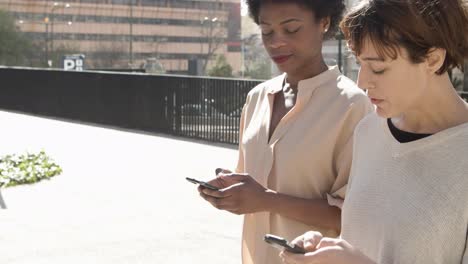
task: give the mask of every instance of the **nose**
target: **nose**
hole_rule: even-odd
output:
[[[273,49],[277,49],[282,47],[286,45],[286,42],[284,38],[279,34],[271,34],[273,35],[268,38],[270,39],[264,39],[265,44],[270,48]]]
[[[359,70],[357,83],[358,87],[359,87],[364,90],[369,90],[374,88],[375,86],[373,83],[370,72],[361,66]]]

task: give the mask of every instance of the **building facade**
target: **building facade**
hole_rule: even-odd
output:
[[[0,9],[6,10],[15,18],[17,27],[37,45],[36,61],[44,62],[52,67],[60,67],[60,56],[71,53],[85,54],[85,69],[113,69],[144,68],[151,64],[157,64],[155,68],[163,72],[172,73],[201,75],[211,67],[217,55],[224,55],[236,74],[241,71],[240,0],[65,0],[0,0]]]

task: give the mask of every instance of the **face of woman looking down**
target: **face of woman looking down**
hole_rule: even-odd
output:
[[[401,47],[395,59],[380,56],[371,41],[367,40],[364,44],[360,53],[357,57],[360,67],[357,84],[360,87],[367,90],[368,96],[376,107],[377,114],[384,118],[388,118],[397,117],[405,113],[411,112],[413,108],[417,108],[421,103],[427,93],[426,88],[431,75],[436,74],[429,71],[426,62],[418,63],[414,63],[410,61],[407,51]]]
[[[261,6],[259,13],[259,25],[261,29],[263,43],[270,57],[280,70],[290,75],[299,76],[306,76],[319,65],[323,64],[322,49],[323,35],[328,29],[329,19],[322,19],[317,21],[313,11],[295,3],[266,3]]]

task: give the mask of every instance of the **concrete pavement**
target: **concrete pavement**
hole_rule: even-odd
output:
[[[141,134],[81,124],[72,123],[0,111],[0,155],[29,151],[37,152],[43,149],[63,168],[63,174],[48,181],[43,181],[34,185],[9,188],[1,190],[3,199],[8,209],[0,210],[0,263],[16,264],[101,263],[212,263],[235,264],[240,263],[240,242],[242,218],[212,208],[198,196],[195,186],[185,180],[186,176],[202,179],[213,177],[215,167],[233,168],[238,154],[235,149],[221,146],[215,146],[158,135]]]

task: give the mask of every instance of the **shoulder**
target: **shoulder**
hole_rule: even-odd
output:
[[[266,93],[269,89],[270,88],[276,85],[282,85],[282,83],[284,79],[284,75],[280,75],[273,78],[263,82],[254,87],[248,94],[249,97],[257,96],[261,94]]]
[[[339,72],[340,71],[336,68],[331,71],[332,74],[319,90],[321,101],[329,106],[330,110],[334,109],[339,112],[344,112],[355,113],[361,116],[373,111],[374,108],[364,91],[358,87],[356,83]]]
[[[454,129],[456,134],[458,134],[457,136],[463,143],[468,144],[468,122],[460,125]]]
[[[439,132],[439,140],[434,140],[433,144],[428,146],[428,148],[423,148],[421,154],[430,159],[430,164],[434,166],[433,171],[444,175],[444,181],[446,184],[447,188],[451,188],[451,194],[460,197],[459,200],[468,201],[468,159],[466,158],[468,155],[468,122],[466,124],[446,130],[446,131]],[[465,203],[466,210],[468,210],[468,205]],[[437,138],[437,134],[433,135]],[[467,212],[467,218],[468,220],[468,211]]]
[[[328,89],[333,91],[329,99],[330,105],[334,105],[329,109],[336,109],[340,112],[345,113],[346,119],[354,123],[353,127],[364,117],[368,114],[374,112],[375,108],[363,90],[358,87],[355,82],[340,73],[336,78],[336,82],[329,85],[334,85],[337,87],[328,87],[333,89]]]
[[[336,92],[340,95],[337,97],[344,101],[348,101],[351,104],[357,104],[371,106],[371,103],[364,91],[358,87],[356,83],[344,75],[340,74],[336,80]]]
[[[356,130],[369,128],[370,127],[374,127],[379,126],[382,122],[382,118],[378,116],[376,112],[373,112],[365,117],[360,121],[356,127]]]
[[[378,114],[374,112],[365,116],[356,126],[354,134],[355,134],[355,138],[363,137],[366,138],[370,138],[370,136],[380,133],[377,130],[381,127],[383,120],[382,118],[377,115]]]
[[[282,85],[283,80],[285,75],[281,75],[276,77],[269,80],[263,82],[257,85],[252,89],[248,93],[242,112],[241,117],[245,121],[247,125],[250,121],[259,111],[258,109],[262,108],[263,104],[265,104],[267,95],[270,90],[276,85]]]
[[[251,102],[255,103],[265,97],[268,92],[270,88],[276,85],[282,85],[282,84],[284,77],[283,75],[279,75],[269,80],[263,82],[259,84],[252,89],[250,91],[247,95],[246,105],[247,104]]]
[[[468,123],[465,123],[456,127],[448,129],[445,131],[439,132],[440,139],[439,145],[443,147],[443,149],[448,151],[453,154],[454,158],[463,157],[468,157]],[[468,159],[459,159],[463,160],[464,164],[468,165]]]

